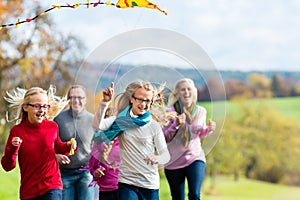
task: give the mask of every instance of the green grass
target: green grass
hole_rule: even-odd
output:
[[[218,176],[212,189],[212,180],[207,176],[204,181],[203,185],[202,194],[202,200],[283,200],[300,200],[300,187],[294,187],[277,184],[273,184],[269,183],[242,178],[238,181],[234,181],[232,177]],[[10,172],[5,172],[1,167],[0,174],[0,200],[13,200],[18,199],[19,183],[19,177],[20,177],[18,168],[17,168]],[[171,200],[168,184],[163,173],[161,173],[160,191],[159,192],[161,200]]]
[[[204,200],[241,200],[239,199],[246,200],[257,200],[255,199],[264,200],[280,200],[284,199],[289,200],[300,200],[300,187],[295,187],[277,184],[268,183],[260,181],[253,180],[242,178],[238,181],[234,181],[232,177],[227,177],[221,176],[216,179],[216,185],[213,194],[209,195],[204,195]],[[206,179],[205,184],[203,189],[204,193],[209,191],[209,186],[210,184],[208,179]]]
[[[294,120],[300,120],[300,97],[290,97],[288,98],[283,98],[271,99],[267,101],[268,105],[273,107],[282,114],[289,119]]]
[[[212,189],[210,177],[205,178],[203,185],[201,197],[202,200],[280,200],[284,199],[289,200],[300,200],[300,188],[276,184],[274,184],[242,178],[235,182],[232,177],[218,176],[215,181],[215,185]],[[160,199],[163,200],[171,200],[167,183],[163,175],[161,176]]]
[[[18,167],[15,169],[9,172],[5,172],[1,166],[0,171],[0,199],[3,200],[13,200],[18,199],[19,195],[20,178],[19,169]]]
[[[271,108],[273,108],[281,114],[287,119],[299,121],[300,119],[300,97],[289,97],[287,98],[283,98],[261,99],[254,99],[243,101],[234,101],[222,102],[224,101],[216,102],[200,102],[199,104],[206,108],[207,110],[208,118],[211,118],[216,119],[221,117],[225,119],[226,115],[233,114],[238,114],[238,110],[241,103],[246,105],[253,106],[257,106],[261,104],[265,105]]]

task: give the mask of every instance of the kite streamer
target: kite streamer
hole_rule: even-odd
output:
[[[73,8],[73,9],[77,8],[81,6],[86,6],[86,8],[95,7],[99,5],[103,5],[114,6],[118,8],[130,8],[141,7],[153,9],[157,10],[167,15],[167,11],[162,10],[156,5],[152,3],[147,0],[119,0],[116,4],[109,1],[105,2],[101,2],[101,0],[97,2],[90,2],[90,0],[87,0],[87,3],[80,3],[76,2],[72,5],[68,3],[65,4],[67,5],[54,5],[53,3],[52,7],[44,11],[32,18],[27,18],[24,20],[17,19],[16,23],[4,24],[0,26],[0,30],[5,27],[11,27],[18,28],[18,24],[28,23],[49,12],[55,9],[68,8]]]

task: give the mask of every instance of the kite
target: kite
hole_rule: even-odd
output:
[[[90,0],[86,0],[88,1],[85,3],[80,3],[76,2],[72,5],[68,3],[65,4],[67,5],[57,5],[53,4],[52,7],[44,11],[32,18],[27,18],[24,20],[17,19],[16,23],[4,24],[0,26],[0,30],[5,27],[11,27],[18,28],[18,24],[28,23],[34,20],[50,11],[55,10],[53,9],[69,8],[73,8],[73,9],[77,8],[81,6],[85,6],[88,8],[92,7],[96,7],[99,5],[103,5],[114,6],[118,8],[130,8],[141,7],[158,10],[159,11],[166,15],[167,15],[167,12],[159,8],[158,6],[147,0],[119,0],[116,4],[109,1],[105,2],[101,2],[101,0],[98,0],[98,2],[90,2]]]

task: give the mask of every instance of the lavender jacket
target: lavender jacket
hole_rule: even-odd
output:
[[[169,169],[171,170],[176,169],[183,168],[193,163],[195,160],[201,160],[206,163],[205,154],[202,148],[200,138],[203,138],[212,132],[209,129],[206,125],[206,110],[204,107],[198,106],[198,111],[195,118],[190,126],[191,134],[191,139],[189,144],[186,148],[176,137],[181,137],[177,135],[178,128],[175,117],[171,119],[168,125],[163,128],[163,130],[171,158],[169,162],[165,165],[165,169]],[[173,106],[169,108],[168,107],[167,112],[174,112],[175,108]]]

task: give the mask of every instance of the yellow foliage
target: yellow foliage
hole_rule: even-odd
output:
[[[27,72],[29,71],[31,67],[32,61],[30,58],[23,58],[25,59],[20,59],[18,63],[20,67],[21,68],[19,68],[21,72]]]
[[[13,15],[17,13],[21,13],[23,10],[21,6],[21,2],[22,4],[23,0],[18,0],[10,1],[12,0],[4,1],[0,0],[0,20],[2,21],[4,16],[8,16]]]

